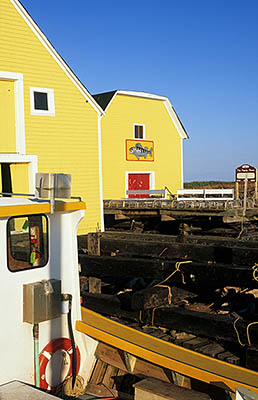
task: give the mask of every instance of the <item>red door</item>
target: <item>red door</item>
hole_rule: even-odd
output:
[[[136,173],[132,173],[128,174],[128,190],[149,190],[150,188],[150,174],[146,173],[140,173],[142,174]],[[130,195],[127,197],[132,198],[145,198],[150,196],[148,195],[140,194],[138,195]]]

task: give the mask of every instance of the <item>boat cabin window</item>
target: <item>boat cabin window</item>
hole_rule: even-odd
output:
[[[17,271],[45,266],[48,261],[48,223],[45,215],[30,215],[28,216],[22,216],[12,217],[8,220],[7,227],[8,264],[9,270],[13,272]]]

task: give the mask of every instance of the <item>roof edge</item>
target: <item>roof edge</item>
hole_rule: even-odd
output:
[[[66,62],[54,47],[44,34],[25,8],[20,2],[19,0],[10,0],[11,3],[22,17],[30,28],[38,38],[43,45],[50,54],[65,73],[71,80],[84,97],[88,100],[91,105],[99,115],[103,115],[105,113],[102,109],[79,79],[71,69]]]
[[[163,101],[166,108],[171,119],[175,126],[177,131],[182,139],[188,139],[189,137],[182,123],[172,105],[170,101],[167,96],[162,96],[146,92],[129,91],[121,90],[117,90],[113,91],[99,93],[93,96],[104,95],[108,93],[113,93],[112,97],[104,109],[106,113],[108,111],[107,110],[113,101],[116,95],[120,95],[136,97],[151,99],[156,100]]]

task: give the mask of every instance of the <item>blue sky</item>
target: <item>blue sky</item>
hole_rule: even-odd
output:
[[[20,0],[48,38],[78,77],[92,94],[116,89],[144,91],[167,96],[176,110],[191,139],[184,141],[184,181],[201,180],[233,180],[235,168],[246,162],[258,168],[258,127],[257,123],[258,97],[258,0],[132,0],[128,1],[116,0],[94,2],[89,0]]]

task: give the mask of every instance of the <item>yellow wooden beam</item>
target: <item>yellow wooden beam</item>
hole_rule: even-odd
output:
[[[165,341],[122,324],[82,307],[82,321],[76,321],[76,329],[98,340],[120,349],[157,365],[164,367],[182,374],[211,384],[214,384],[226,390],[235,391],[236,386],[243,386],[258,393],[258,372],[254,371],[225,362]]]

